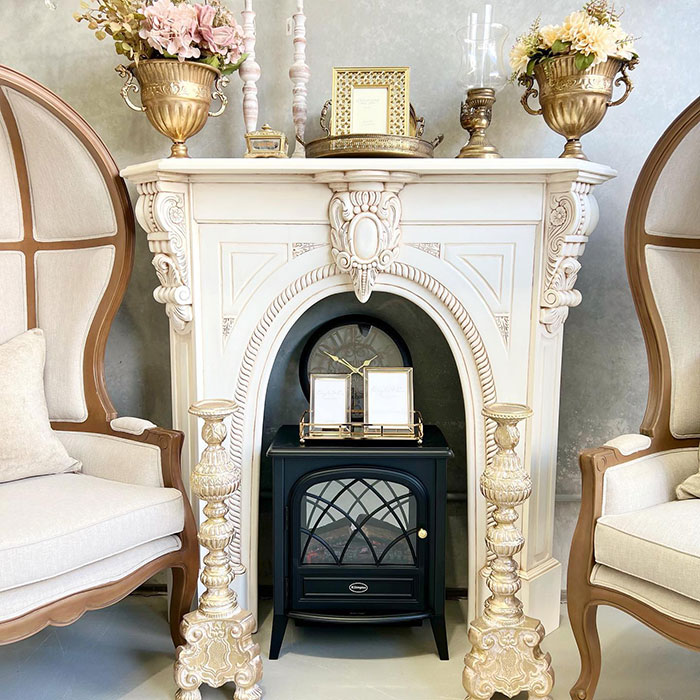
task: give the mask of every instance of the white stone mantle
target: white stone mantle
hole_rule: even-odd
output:
[[[256,612],[258,487],[263,413],[267,382],[278,349],[289,329],[305,310],[325,296],[350,290],[365,300],[375,289],[401,295],[424,309],[441,328],[453,352],[462,383],[467,429],[470,618],[483,601],[484,541],[487,517],[477,481],[493,448],[492,427],[481,418],[481,406],[494,400],[528,403],[536,412],[523,431],[520,453],[534,480],[533,493],[523,512],[522,595],[527,613],[541,619],[549,633],[559,624],[560,565],[552,556],[562,334],[569,307],[579,304],[582,296],[574,287],[581,254],[599,216],[591,189],[616,175],[609,167],[584,161],[557,159],[458,160],[454,159],[342,159],[326,160],[166,159],[128,167],[121,174],[138,187],[137,218],[148,234],[159,284],[154,293],[169,314],[174,425],[187,435],[184,463],[185,478],[200,451],[198,429],[186,407],[203,397],[234,396],[241,406],[231,425],[231,453],[243,472],[242,500],[234,504],[234,517],[243,532],[231,552],[240,575],[236,584],[244,606]]]

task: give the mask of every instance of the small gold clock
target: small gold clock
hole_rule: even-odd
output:
[[[244,158],[287,158],[287,140],[286,136],[283,132],[274,130],[269,124],[264,124],[261,129],[253,132],[249,132],[245,134],[247,149]]]

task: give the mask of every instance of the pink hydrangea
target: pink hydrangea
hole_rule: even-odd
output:
[[[159,0],[140,9],[144,17],[139,34],[151,47],[162,53],[177,57],[181,61],[191,58],[199,58],[201,54],[199,45],[198,14],[194,7],[186,3],[176,5],[170,0]]]
[[[239,60],[243,52],[243,38],[240,27],[235,21],[230,24],[223,24],[219,26],[214,26],[217,10],[212,5],[195,4],[194,7],[198,16],[199,32],[204,48],[212,53],[222,55],[225,64],[235,63]]]

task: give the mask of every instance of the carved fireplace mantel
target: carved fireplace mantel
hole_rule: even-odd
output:
[[[137,218],[146,231],[159,283],[154,293],[170,318],[173,425],[187,434],[184,470],[195,464],[202,445],[187,406],[204,397],[234,397],[240,408],[232,419],[230,449],[243,474],[241,495],[231,506],[240,535],[231,546],[241,604],[255,612],[257,600],[257,514],[263,416],[267,384],[275,356],[287,332],[304,311],[324,297],[349,290],[365,302],[375,289],[403,296],[427,312],[442,331],[453,352],[462,383],[467,431],[470,620],[481,609],[484,593],[485,532],[488,514],[477,481],[494,450],[493,425],[482,418],[481,407],[496,400],[532,405],[535,413],[519,446],[523,462],[533,478],[533,492],[522,517],[526,544],[521,556],[522,596],[527,614],[542,620],[548,633],[557,627],[559,616],[560,566],[552,555],[562,333],[569,309],[582,301],[575,287],[580,257],[599,217],[592,189],[615,175],[611,168],[585,161],[553,159],[453,160],[383,159],[321,160],[167,159],[129,167],[121,173],[138,188]]]

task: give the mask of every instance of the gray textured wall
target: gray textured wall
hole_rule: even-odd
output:
[[[578,284],[584,303],[570,313],[565,332],[559,453],[556,552],[565,561],[576,512],[579,480],[576,456],[581,448],[599,444],[618,433],[637,430],[647,392],[644,350],[625,276],[622,243],[625,211],[634,182],[646,155],[671,119],[698,95],[700,84],[694,59],[694,43],[700,34],[700,3],[696,0],[626,0],[625,27],[637,37],[642,62],[633,74],[636,90],[625,105],[610,110],[602,125],[583,141],[589,157],[617,168],[620,177],[598,189],[602,219],[585,254]],[[455,0],[307,0],[308,59],[313,75],[309,91],[310,115],[316,115],[329,94],[332,65],[411,65],[411,101],[426,118],[428,136],[444,131],[446,137],[438,155],[453,156],[465,138],[457,119],[460,95],[456,80],[459,58],[454,32],[480,3]],[[79,0],[56,0],[58,11],[49,11],[42,0],[0,0],[0,61],[35,78],[62,96],[95,127],[121,166],[166,155],[168,146],[143,117],[127,110],[119,95],[120,80],[113,70],[118,58],[108,43],[98,43],[84,25],[75,24],[71,16]],[[155,282],[146,246],[140,234],[133,278],[109,340],[107,369],[110,392],[121,414],[138,415],[169,424],[168,332],[165,315],[150,295]],[[294,5],[293,0],[255,0],[258,13],[258,59],[262,66],[260,89],[261,119],[292,134],[290,86],[287,73],[291,57],[291,39],[285,36],[285,22]],[[555,156],[561,151],[561,138],[549,131],[541,119],[526,115],[518,103],[519,89],[509,85],[498,97],[491,134],[504,156]],[[230,109],[190,142],[192,154],[202,156],[240,156],[243,149],[239,84],[235,78],[229,90]],[[575,0],[494,0],[495,18],[511,27],[511,37],[524,30],[538,11],[545,23],[558,22],[579,3]]]

